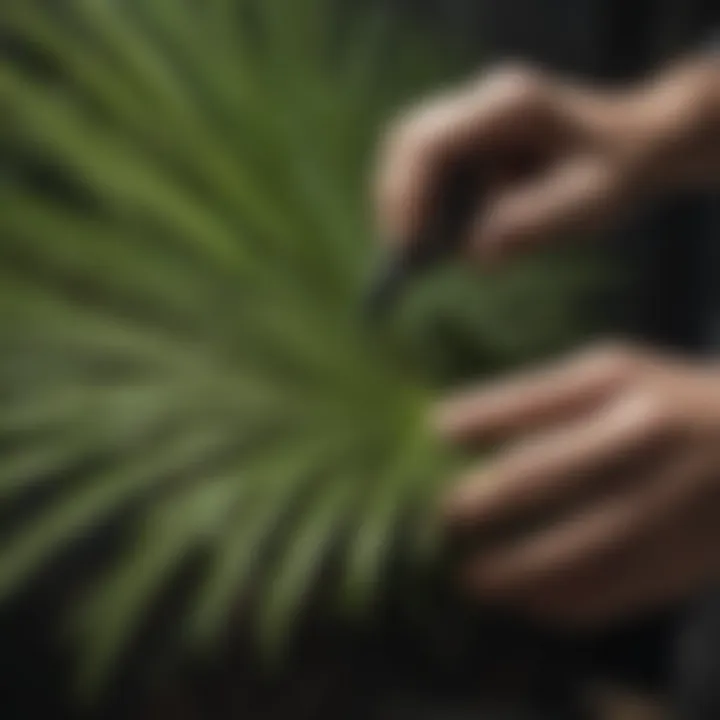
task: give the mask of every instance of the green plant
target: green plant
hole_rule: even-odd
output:
[[[100,572],[93,575],[76,616],[88,687],[99,688],[118,663],[154,599],[190,559],[200,560],[200,578],[186,599],[179,634],[193,648],[213,642],[225,629],[239,600],[252,590],[257,623],[267,648],[281,642],[327,563],[335,561],[339,604],[363,607],[382,586],[385,563],[392,551],[414,559],[432,545],[431,501],[452,462],[423,428],[428,405],[441,386],[471,372],[493,371],[564,345],[583,327],[573,298],[588,278],[576,263],[543,259],[481,282],[456,270],[423,284],[386,328],[368,328],[359,309],[363,284],[374,250],[364,187],[378,129],[403,100],[453,77],[465,67],[414,29],[399,29],[384,12],[359,12],[353,31],[341,30],[327,0],[139,0],[133,3],[107,0],[4,0],[1,24],[30,54],[23,60],[5,58],[0,66],[1,142],[7,156],[0,188],[0,492],[9,515],[30,495],[36,501],[10,525],[0,552],[0,600],[12,596],[68,546],[89,542],[111,520],[120,526],[123,551],[109,553]]]

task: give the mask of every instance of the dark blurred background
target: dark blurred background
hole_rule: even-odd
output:
[[[395,4],[399,9],[477,53],[478,63],[508,59],[534,62],[572,76],[625,83],[708,41],[714,28],[720,27],[720,4],[715,0],[375,0]],[[653,341],[702,353],[720,343],[720,285],[711,278],[720,266],[720,214],[717,201],[702,197],[679,198],[649,211],[610,238],[609,246],[635,279],[628,294],[615,298],[607,321],[610,326]],[[72,557],[65,566],[56,567],[40,588],[0,616],[0,718],[20,720],[32,717],[71,718],[64,696],[67,662],[51,647],[53,592],[85,558]],[[594,647],[599,664],[631,680],[645,680],[662,690],[665,619],[599,639]],[[168,698],[146,712],[148,720],[222,717],[222,702],[217,701],[217,715],[207,710],[194,711],[184,691],[169,689]],[[114,703],[118,715],[138,716],[130,698]],[[218,683],[234,684],[234,670],[216,675]],[[369,657],[395,658],[393,649],[388,654],[375,645]],[[203,697],[215,696],[218,684],[209,683]],[[346,660],[346,675],[359,661],[355,658]]]

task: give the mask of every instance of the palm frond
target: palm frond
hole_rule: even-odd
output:
[[[395,552],[415,556],[428,536],[428,510],[451,461],[425,430],[424,415],[435,391],[454,374],[448,332],[491,370],[569,342],[583,326],[572,299],[589,281],[575,261],[541,260],[480,284],[456,272],[423,286],[384,333],[368,331],[358,311],[363,279],[374,250],[363,190],[378,128],[406,98],[459,72],[463,65],[414,30],[399,29],[383,11],[360,12],[355,29],[339,37],[335,14],[328,0],[143,0],[138,2],[5,0],[0,11],[2,25],[52,68],[50,74],[10,57],[0,63],[1,142],[14,156],[4,169],[0,200],[0,498],[14,504],[38,487],[52,488],[43,507],[16,523],[0,549],[0,598],[12,597],[67,547],[87,540],[107,523],[121,521],[128,539],[123,552],[109,555],[79,618],[88,685],[102,688],[141,626],[143,614],[173,575],[199,550],[204,554],[202,580],[189,598],[179,634],[195,648],[219,638],[247,593],[258,596],[258,632],[269,645],[280,645],[330,559],[340,565],[336,598],[362,608],[383,588],[386,561]],[[27,168],[61,179],[60,185],[28,179]],[[412,527],[399,543],[396,528]]]

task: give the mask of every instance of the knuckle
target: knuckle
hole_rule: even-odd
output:
[[[375,161],[375,176],[376,188],[380,196],[393,196],[398,191],[403,191],[409,180],[418,174],[419,170],[430,164],[429,154],[424,132],[422,119],[412,114],[399,117],[393,121],[385,132],[379,144],[379,151]]]
[[[380,151],[381,159],[386,161],[391,160],[398,156],[408,145],[413,121],[412,117],[405,113],[392,120],[388,125],[380,144]]]
[[[387,132],[381,146],[376,168],[376,182],[381,194],[386,196],[403,195],[409,186],[426,181],[439,163],[438,155],[440,148],[430,132],[423,116],[415,115],[398,121]]]
[[[407,157],[414,148],[418,141],[420,124],[417,111],[411,110],[399,115],[388,124],[380,144],[380,155],[385,164],[391,163],[402,157]]]
[[[436,100],[421,106],[417,106],[403,113],[391,122],[385,138],[384,148],[386,153],[396,156],[400,155],[404,156],[413,155],[419,152],[427,152],[432,146],[432,140],[436,134],[433,130],[437,124],[435,120],[443,111],[444,105]]]
[[[508,62],[495,67],[482,82],[493,86],[497,92],[501,93],[509,99],[522,103],[533,103],[543,97],[545,89],[545,81],[539,70],[519,62]]]
[[[626,413],[626,419],[636,430],[640,436],[652,439],[670,432],[674,429],[677,416],[676,409],[663,392],[653,385],[648,385],[637,390],[625,399],[622,410]]]

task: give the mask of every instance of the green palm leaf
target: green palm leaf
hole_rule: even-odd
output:
[[[415,558],[429,536],[429,510],[452,461],[427,436],[423,419],[434,392],[455,376],[444,340],[448,333],[488,362],[477,370],[495,369],[566,344],[583,328],[571,299],[589,283],[576,260],[543,259],[481,284],[455,272],[424,284],[384,329],[368,329],[359,312],[363,278],[374,251],[363,191],[378,129],[404,99],[464,69],[414,29],[399,29],[383,11],[360,12],[355,29],[338,42],[333,11],[328,0],[140,0],[136,2],[5,0],[0,11],[2,25],[55,68],[49,75],[24,61],[4,59],[0,65],[1,145],[13,149],[0,188],[0,498],[15,504],[38,486],[52,489],[41,509],[16,523],[0,549],[0,598],[12,597],[67,547],[86,541],[108,522],[120,522],[130,540],[123,554],[109,554],[77,622],[85,647],[84,678],[90,688],[101,689],[142,627],[144,614],[175,574],[199,551],[204,559],[200,583],[189,595],[178,634],[195,649],[221,637],[244,596],[259,596],[258,634],[268,646],[280,647],[330,561],[341,563],[335,596],[351,607],[365,607],[383,591],[386,562],[396,553]],[[61,177],[61,186],[28,180],[28,167]]]

